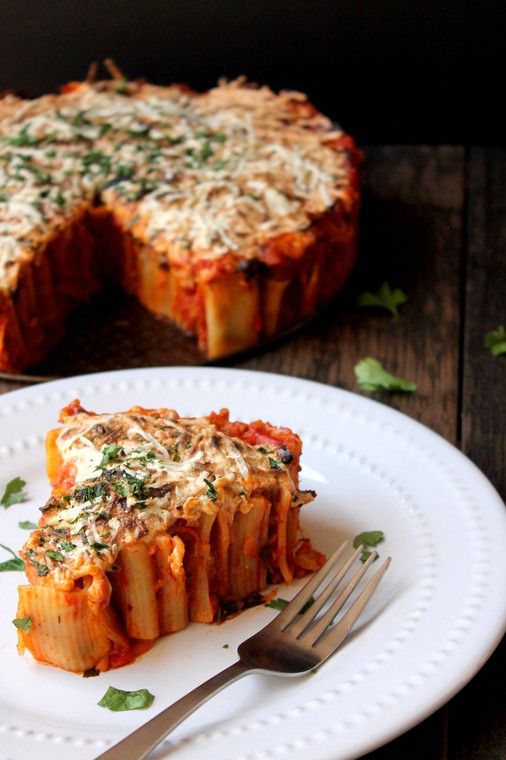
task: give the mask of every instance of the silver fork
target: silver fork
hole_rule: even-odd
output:
[[[266,673],[289,676],[301,675],[317,668],[335,651],[354,625],[376,588],[391,560],[387,558],[340,620],[332,626],[335,618],[377,555],[375,551],[361,565],[341,591],[337,588],[363,550],[362,545],[343,562],[342,558],[348,543],[344,542],[318,571],[314,574],[293,599],[273,620],[257,633],[242,643],[238,648],[239,660],[193,690],[99,756],[95,760],[143,760],[168,734],[201,705],[228,685],[250,673]],[[326,580],[326,585],[317,597],[316,592]]]

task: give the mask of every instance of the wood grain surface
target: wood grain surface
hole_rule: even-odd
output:
[[[363,201],[359,258],[356,269],[342,293],[321,314],[294,333],[247,354],[220,361],[219,365],[292,375],[359,392],[353,368],[366,355],[379,359],[388,371],[418,384],[416,393],[365,393],[421,422],[458,447],[478,465],[505,499],[506,493],[506,356],[493,357],[485,345],[485,334],[506,321],[506,149],[478,148],[468,151],[458,146],[366,146],[363,170]],[[470,683],[447,706],[393,742],[367,756],[368,760],[495,760],[506,758],[506,698],[505,647],[501,646]],[[68,372],[109,369],[126,366],[196,364],[201,361],[178,336],[171,349],[137,352],[124,344],[124,321],[150,331],[151,318],[128,302],[111,336],[94,334],[94,360],[86,358],[90,326],[84,320],[77,344],[69,339],[58,355],[65,358]],[[396,318],[375,308],[357,306],[357,296],[365,290],[376,291],[384,280],[401,289],[409,296]],[[0,393],[24,386],[22,382],[0,380]],[[42,368],[49,375],[57,366],[49,360]]]

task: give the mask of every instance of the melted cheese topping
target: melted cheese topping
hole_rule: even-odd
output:
[[[249,498],[256,493],[276,494],[280,488],[287,490],[296,507],[312,499],[312,494],[297,489],[277,447],[253,446],[240,439],[224,435],[206,418],[187,419],[171,417],[169,412],[150,415],[132,412],[110,415],[92,415],[82,412],[70,418],[55,441],[65,468],[70,465],[75,474],[75,483],[67,493],[54,495],[45,505],[39,528],[32,533],[22,552],[26,562],[35,568],[41,582],[61,586],[86,575],[100,576],[112,567],[121,547],[145,536],[154,536],[169,529],[179,518],[194,526],[203,513],[225,512],[230,524],[237,511],[249,512]]]
[[[237,253],[250,258],[267,237],[304,229],[346,195],[350,185],[350,165],[346,150],[332,147],[343,132],[333,131],[330,121],[313,110],[300,93],[275,94],[267,88],[251,89],[240,80],[217,87],[202,95],[188,94],[178,87],[166,88],[105,83],[76,85],[75,91],[27,102],[8,96],[0,104],[0,288],[15,288],[20,262],[33,255],[64,221],[73,217],[82,206],[98,198],[117,213],[136,238],[155,247],[167,264],[187,259],[189,250],[194,260],[210,261],[220,256]]]

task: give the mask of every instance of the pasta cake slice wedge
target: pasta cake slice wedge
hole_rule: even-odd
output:
[[[299,524],[300,508],[314,499],[314,491],[299,490],[301,439],[291,430],[260,421],[249,423],[231,421],[227,410],[195,418],[181,418],[174,410],[134,407],[123,413],[97,414],[84,410],[76,399],[60,412],[61,427],[47,433],[47,471],[53,488],[38,524],[21,551],[29,584],[20,586],[17,616],[27,624],[18,629],[20,654],[28,649],[35,659],[73,672],[102,671],[126,665],[161,636],[181,630],[190,622],[213,623],[263,600],[267,583],[288,583],[318,568],[325,559],[302,533]]]

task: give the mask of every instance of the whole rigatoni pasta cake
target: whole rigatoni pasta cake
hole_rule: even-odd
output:
[[[47,470],[53,489],[38,525],[21,551],[30,585],[20,585],[17,615],[20,654],[28,649],[36,659],[74,672],[101,671],[126,665],[161,635],[179,631],[190,621],[212,623],[263,600],[262,593],[268,582],[288,582],[319,567],[325,559],[299,531],[299,509],[316,495],[298,488],[299,461],[302,443],[291,430],[259,421],[251,423],[230,422],[227,410],[197,418],[181,418],[174,410],[135,407],[124,413],[96,414],[84,410],[76,400],[61,411],[62,426],[47,434]]]
[[[240,78],[199,95],[181,86],[162,87],[119,80],[67,84],[60,94],[27,101],[7,93],[0,101],[0,369],[18,371],[38,363],[64,334],[70,308],[85,303],[108,280],[118,281],[154,314],[167,318],[196,337],[204,356],[214,358],[247,348],[284,330],[314,313],[341,288],[355,261],[359,202],[358,176],[359,154],[352,139],[309,104],[305,95],[295,92],[274,93],[267,87],[252,87]]]

